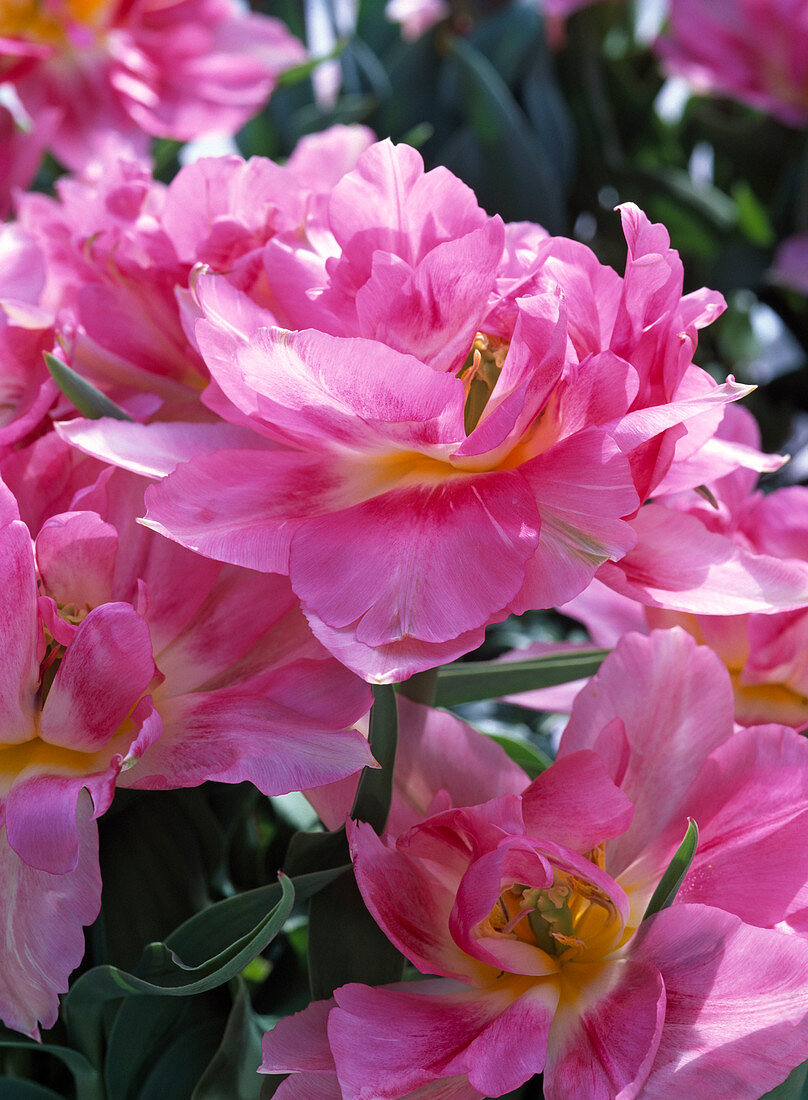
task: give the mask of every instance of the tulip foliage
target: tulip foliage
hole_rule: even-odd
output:
[[[230,0],[59,0],[0,9],[0,325],[0,1096],[12,1100],[540,1100],[800,1100],[808,1075],[808,508],[798,378],[808,346],[804,195],[808,9],[792,0],[675,0],[653,27],[651,4],[576,0],[403,0],[242,6]]]

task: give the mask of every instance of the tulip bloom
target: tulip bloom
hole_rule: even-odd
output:
[[[59,0],[44,6],[33,1],[4,6],[0,19],[0,81],[12,84],[22,104],[35,123],[58,112],[59,124],[53,131],[50,144],[56,156],[71,170],[82,170],[103,155],[115,152],[142,155],[148,151],[149,135],[186,140],[214,132],[235,133],[268,99],[279,73],[305,60],[305,50],[278,19],[246,13],[232,0]]]
[[[108,471],[93,488],[80,492],[81,508],[49,518],[37,533],[34,556],[29,531],[19,519],[15,501],[2,484],[0,551],[3,561],[2,611],[6,628],[0,683],[0,883],[0,923],[12,930],[0,950],[0,1017],[10,1026],[36,1036],[39,1021],[49,1027],[57,1017],[58,997],[83,952],[83,926],[94,920],[101,902],[95,819],[109,808],[116,785],[152,789],[194,786],[209,780],[253,783],[266,794],[279,794],[339,779],[373,762],[365,738],[352,726],[370,707],[369,689],[324,651],[310,634],[286,581],[207,562],[136,526],[134,518],[142,504],[142,485],[131,475]]]
[[[181,425],[68,424],[63,435],[96,456],[163,480],[148,492],[148,522],[154,529],[209,557],[288,576],[315,634],[338,658],[370,680],[393,681],[466,653],[481,642],[485,626],[513,612],[552,606],[580,592],[604,562],[619,562],[638,542],[632,518],[645,498],[704,480],[697,458],[715,430],[725,404],[746,392],[731,381],[719,386],[691,362],[697,332],[723,308],[721,297],[704,290],[682,297],[682,267],[665,231],[630,205],[621,211],[630,255],[624,277],[601,265],[587,248],[526,225],[505,226],[479,209],[470,190],[442,168],[426,173],[416,151],[384,141],[370,148],[332,190],[325,214],[319,205],[304,233],[279,231],[267,242],[263,257],[274,310],[270,313],[226,279],[202,273],[194,284],[200,314],[193,335],[213,379],[203,402],[254,442],[189,453]],[[756,582],[750,599],[794,603],[808,594],[805,576],[786,592]],[[696,553],[693,571],[705,576],[705,560]]]
[[[773,726],[734,733],[729,678],[716,657],[679,630],[625,638],[576,705],[556,763],[518,795],[504,794],[480,805],[442,810],[383,840],[360,822],[349,826],[356,877],[366,903],[385,933],[428,980],[377,988],[351,984],[336,990],[333,1003],[319,1003],[278,1025],[264,1038],[264,1072],[293,1072],[277,1093],[279,1100],[315,1095],[346,1100],[502,1096],[540,1071],[549,1100],[615,1100],[619,1096],[678,1097],[685,1091],[697,1100],[756,1100],[803,1060],[808,1033],[804,996],[808,973],[802,852],[807,839],[808,745],[791,729]],[[700,823],[700,847],[673,905],[643,920],[650,897],[684,833],[689,815]]]
[[[730,96],[775,116],[787,125],[801,127],[808,121],[808,13],[802,0],[672,0],[670,11],[670,31],[657,44],[657,50],[669,70],[690,80],[698,91]]]
[[[805,656],[808,639],[808,612],[803,608],[782,612],[730,615],[700,614],[686,605],[675,611],[676,593],[655,591],[642,577],[639,563],[639,583],[632,583],[632,562],[623,574],[621,593],[597,579],[580,595],[562,607],[564,613],[583,622],[596,645],[611,647],[627,632],[679,626],[716,652],[730,672],[734,692],[736,721],[744,725],[775,721],[802,730],[808,726],[808,679]],[[666,527],[675,535],[680,524],[698,525],[716,544],[725,543],[725,558],[747,559],[749,571],[761,568],[796,575],[808,565],[808,490],[800,486],[778,489],[768,495],[754,490],[754,471],[739,469],[710,484],[711,503],[696,493],[676,494],[654,509],[660,518],[659,531]],[[715,442],[756,450],[760,441],[756,422],[744,409],[729,408]],[[549,710],[567,710],[582,682],[513,697],[514,702]],[[546,651],[554,647],[546,645],[508,655],[513,658]]]

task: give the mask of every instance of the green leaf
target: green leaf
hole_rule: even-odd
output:
[[[4,1030],[0,1037],[0,1048],[21,1049],[52,1055],[61,1061],[72,1074],[76,1085],[77,1100],[105,1100],[105,1094],[99,1073],[83,1054],[70,1048],[51,1044],[41,1044],[19,1036],[11,1037],[13,1033]]]
[[[309,976],[313,1000],[328,999],[335,989],[349,982],[359,982],[370,985],[384,984],[401,980],[405,960],[376,924],[366,908],[352,871],[345,872],[311,901],[308,940]]]
[[[392,797],[394,768],[397,745],[398,729],[397,702],[393,685],[374,685],[373,690],[374,702],[370,716],[369,745],[380,769],[366,767],[363,769],[350,815],[352,819],[368,822],[379,835],[383,832],[389,812]]]
[[[50,1089],[36,1083],[16,1078],[0,1077],[0,1096],[5,1100],[62,1100],[58,1094]]]
[[[238,993],[227,1023],[224,1034],[214,1056],[194,1089],[191,1100],[255,1100],[259,1086],[256,1071],[261,1062],[261,1044],[264,1031],[251,1007],[245,983],[239,982]]]
[[[220,1025],[215,1021],[205,1021],[182,1031],[168,1048],[164,1050],[154,1065],[138,1095],[137,1100],[166,1100],[170,1098],[180,1100],[189,1096],[221,1034]]]
[[[132,994],[157,994],[171,996],[185,996],[210,990],[233,978],[277,935],[293,908],[296,893],[292,881],[281,875],[280,885],[281,897],[257,925],[218,953],[196,965],[189,965],[181,960],[171,945],[172,936],[164,943],[155,943],[148,945],[137,968],[138,973],[132,974],[112,966],[99,966],[85,973],[74,985],[64,1003],[68,1017],[83,1011],[88,1002],[95,1003]]]
[[[565,224],[564,196],[553,160],[545,156],[535,131],[492,63],[467,40],[458,36],[451,40],[448,53],[457,68],[458,106],[465,114],[473,128],[480,154],[480,176],[472,181],[481,204],[500,213],[509,220],[531,219],[538,221],[552,232],[560,232]],[[453,171],[456,165],[447,164]]]
[[[762,1097],[761,1100],[808,1100],[808,1061],[793,1070],[786,1080]]]
[[[193,1084],[201,1077],[225,1026],[224,1012],[215,993],[183,998],[156,996],[134,996],[119,1002],[109,1032],[104,1061],[105,1084],[109,1100],[140,1100],[145,1085],[166,1052],[187,1032],[203,1028],[211,1033],[211,1042],[205,1050],[193,1053],[192,1065],[182,1071],[182,1080],[190,1079]],[[179,1094],[167,1086],[165,1096],[189,1096],[192,1085]],[[158,1076],[158,1080],[171,1070],[164,1069]]]
[[[534,779],[552,764],[552,760],[527,740],[498,735],[487,735],[503,748],[511,760],[523,768],[531,779]]]
[[[167,946],[192,962],[223,951],[237,938],[250,935],[252,930],[282,898],[281,884],[274,883],[223,900],[188,919],[166,939]],[[335,879],[346,867],[341,867],[293,877],[294,897],[297,903],[307,900]]]
[[[60,390],[72,403],[81,414],[90,419],[106,417],[130,421],[132,419],[127,413],[89,382],[52,354],[45,352],[44,357],[49,371]]]
[[[338,874],[350,867],[350,857],[344,825],[340,829],[329,832],[297,832],[291,837],[284,865],[284,871],[292,877],[336,869]]]
[[[687,829],[683,840],[669,864],[654,892],[642,919],[646,919],[671,905],[689,869],[695,854],[698,842],[698,828],[694,819],[689,819]]]
[[[767,208],[757,197],[747,181],[739,179],[732,184],[731,194],[737,205],[739,228],[754,245],[765,248],[771,247],[777,240]]]
[[[522,661],[489,661],[471,662],[449,665],[439,670],[435,705],[446,707],[464,703],[490,699],[553,686],[594,675],[608,654],[609,650],[592,648],[573,652],[567,651]]]
[[[322,63],[339,57],[347,45],[347,40],[338,40],[328,53],[310,59],[279,74],[277,78],[277,85],[282,87],[295,84],[311,75],[314,70]]]

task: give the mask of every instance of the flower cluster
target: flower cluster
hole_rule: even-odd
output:
[[[148,791],[248,782],[266,797],[304,791],[332,836],[301,845],[342,844],[343,866],[316,867],[331,881],[352,873],[370,917],[411,965],[409,980],[373,986],[354,980],[279,1023],[264,1037],[263,1072],[290,1074],[274,1094],[287,1100],[481,1100],[513,1091],[540,1073],[549,1100],[756,1099],[803,1061],[808,1041],[808,884],[800,862],[808,837],[808,664],[808,509],[803,488],[755,491],[756,479],[785,460],[765,453],[751,418],[734,404],[751,389],[696,365],[698,334],[723,312],[723,296],[705,288],[686,293],[683,266],[666,229],[631,202],[619,206],[626,261],[618,272],[582,242],[486,212],[462,179],[360,126],[338,126],[301,140],[283,166],[264,157],[212,156],[184,166],[168,184],[155,179],[146,134],[186,139],[217,128],[232,133],[267,97],[279,72],[303,60],[304,50],[274,18],[246,14],[229,0],[65,0],[14,6],[0,15],[0,78],[39,127],[29,142],[0,111],[5,188],[25,183],[46,146],[70,169],[50,193],[16,194],[15,219],[0,228],[0,600],[5,630],[0,681],[0,1021],[32,1038],[53,1024],[101,902],[98,825],[119,788]],[[390,813],[360,815],[369,769],[379,767],[378,714],[396,684],[472,653],[506,617],[560,606],[615,651],[576,696],[555,764],[531,777],[503,748],[451,715],[400,696]]]

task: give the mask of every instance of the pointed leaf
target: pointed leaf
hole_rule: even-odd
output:
[[[689,819],[685,837],[673,857],[654,892],[643,917],[644,920],[671,905],[689,869],[695,854],[698,842],[698,828],[694,819]]]
[[[295,893],[291,880],[281,874],[280,879],[281,897],[257,925],[217,954],[194,966],[184,963],[167,942],[147,945],[135,975],[111,966],[101,966],[88,971],[76,982],[65,1001],[67,1016],[83,1011],[87,1004],[113,999],[130,994],[159,994],[171,996],[184,996],[213,989],[234,977],[277,935],[293,908]]]
[[[226,1096],[229,1100],[255,1100],[257,1090],[256,1067],[261,1063],[261,1042],[264,1031],[251,1007],[249,995],[245,983],[240,981],[236,1000],[228,1019],[224,1034],[214,1056],[194,1089],[191,1100],[220,1100]]]
[[[98,389],[63,362],[51,354],[46,352],[44,356],[48,370],[59,388],[82,415],[90,419],[109,417],[121,420],[132,420],[127,413]]]
[[[558,685],[594,675],[607,655],[609,650],[593,648],[544,656],[524,661],[476,661],[450,665],[439,670],[435,705],[445,707],[501,697]]]
[[[30,1081],[23,1080],[18,1078],[0,1077],[0,1095],[5,1100],[61,1100],[59,1095],[50,1089]]]

